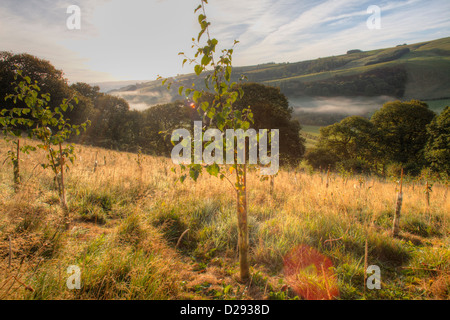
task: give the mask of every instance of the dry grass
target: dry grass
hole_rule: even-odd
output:
[[[327,188],[325,174],[281,170],[276,178],[273,197],[269,197],[269,182],[260,180],[254,171],[248,174],[248,193],[252,280],[249,287],[237,282],[237,236],[234,192],[228,183],[205,174],[195,183],[188,179],[181,185],[173,171],[170,159],[146,156],[141,157],[139,167],[136,154],[116,152],[92,147],[76,146],[77,160],[65,178],[71,222],[69,231],[61,230],[62,216],[50,171],[44,171],[39,165],[42,155],[38,153],[22,156],[22,189],[16,194],[13,187],[11,166],[7,161],[0,168],[0,299],[164,299],[293,298],[296,294],[285,280],[283,272],[283,259],[289,251],[299,245],[311,246],[332,260],[341,299],[364,299],[364,244],[368,239],[368,263],[380,265],[382,272],[382,290],[366,291],[366,299],[449,299],[448,281],[450,272],[449,234],[450,204],[447,185],[435,182],[431,194],[431,205],[427,207],[424,182],[404,182],[400,237],[393,240],[390,234],[398,184],[393,180],[381,181],[372,177],[342,177],[332,174]],[[67,290],[67,266],[76,264],[82,269],[82,290]],[[5,142],[0,141],[3,156],[7,149]],[[8,250],[11,236],[12,255]]]

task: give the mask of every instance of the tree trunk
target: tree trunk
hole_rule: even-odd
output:
[[[18,139],[17,142],[17,147],[15,159],[13,159],[13,165],[14,181],[15,191],[17,192],[19,188],[20,182],[20,170],[19,166],[20,156],[20,139]]]
[[[238,185],[237,194],[237,203],[238,225],[238,241],[239,253],[240,273],[240,277],[242,282],[246,282],[250,279],[250,275],[248,259],[249,239],[248,234],[247,211],[246,186],[246,167],[245,163],[242,167],[242,180],[240,174],[241,176],[240,170],[236,170],[237,174]]]
[[[60,196],[61,206],[62,208],[64,213],[65,227],[68,228],[69,224],[68,209],[66,199],[65,189],[64,182],[64,156],[63,156],[61,143],[59,143],[60,155],[60,168],[61,172],[60,191]]]
[[[272,174],[270,177],[270,195],[273,196],[274,188],[274,177]]]

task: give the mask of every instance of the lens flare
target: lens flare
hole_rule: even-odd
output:
[[[336,278],[332,270],[333,265],[330,259],[323,255],[313,248],[306,245],[300,245],[291,250],[284,258],[284,272],[286,280],[295,293],[307,300],[330,300],[339,296],[339,291]]]

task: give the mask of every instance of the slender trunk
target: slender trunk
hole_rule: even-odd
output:
[[[248,234],[247,211],[246,186],[246,166],[245,163],[242,167],[243,169],[241,174],[239,168],[236,171],[238,185],[237,194],[237,203],[238,225],[238,241],[239,253],[240,273],[240,277],[242,282],[246,282],[250,279],[250,275],[248,259],[249,239]]]
[[[68,209],[66,199],[65,189],[64,182],[64,156],[63,156],[61,143],[59,143],[60,157],[60,168],[61,172],[60,191],[60,196],[61,206],[63,210],[64,214],[64,218],[66,227],[68,227]]]
[[[392,234],[395,238],[398,234],[399,230],[399,223],[401,211],[403,194],[402,193],[403,170],[403,167],[401,171],[400,187],[397,198],[396,208],[393,223],[393,227]]]
[[[20,139],[18,139],[17,142],[17,146],[15,158],[12,162],[13,162],[14,181],[15,191],[17,192],[19,188],[20,182],[20,170],[19,166],[20,156]]]
[[[272,174],[270,177],[270,195],[273,196],[274,188],[274,177]]]
[[[326,180],[326,188],[328,188],[329,184],[330,170],[330,165],[328,168]]]

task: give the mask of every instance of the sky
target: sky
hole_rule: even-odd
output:
[[[0,0],[0,51],[25,52],[49,61],[57,68],[62,70],[70,83],[136,80],[154,80],[158,75],[166,77],[193,72],[193,66],[186,64],[183,69],[179,52],[191,53],[192,38],[198,34],[199,28],[194,11],[200,0]],[[294,62],[342,54],[351,49],[369,50],[390,47],[400,44],[421,42],[450,36],[450,0],[405,0],[401,1],[329,0],[306,1],[300,0],[210,0],[206,8],[207,18],[211,22],[210,35],[219,40],[220,48],[229,48],[235,40],[239,41],[234,51],[233,66],[253,65],[271,62]],[[72,14],[66,10],[71,4],[80,7],[80,29],[70,30],[66,25]],[[379,28],[368,28],[367,20],[374,22],[374,11],[367,12],[370,6],[377,6],[380,10]]]

